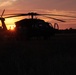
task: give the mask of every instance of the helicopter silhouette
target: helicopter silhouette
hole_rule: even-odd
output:
[[[16,36],[21,37],[19,38],[24,38],[28,39],[34,37],[43,37],[45,39],[49,38],[55,34],[59,28],[58,24],[56,22],[54,26],[54,28],[51,23],[46,22],[43,20],[36,17],[37,16],[42,16],[42,15],[45,17],[53,19],[61,22],[65,22],[65,21],[58,19],[46,16],[44,15],[48,15],[46,14],[40,14],[32,12],[24,14],[9,14],[14,16],[9,16],[5,18],[9,18],[13,17],[26,16],[30,16],[30,18],[26,18],[19,21],[15,22],[16,28],[15,27],[16,32]]]
[[[5,21],[5,18],[19,17],[22,16],[30,16],[30,18],[27,18],[20,20],[16,22],[15,21],[16,29],[15,27],[16,33],[15,37],[22,38],[23,39],[24,38],[29,39],[33,37],[43,37],[45,39],[49,38],[59,31],[59,27],[57,23],[54,24],[54,28],[51,23],[47,22],[46,22],[43,20],[35,17],[38,16],[43,16],[47,18],[48,18],[62,22],[66,22],[66,21],[59,19],[51,17],[49,16],[56,16],[69,17],[76,18],[75,16],[60,15],[52,14],[40,14],[32,12],[28,13],[24,13],[23,15],[23,13],[19,14],[8,14],[6,15],[11,15],[13,16],[8,16],[3,18],[2,16],[3,16],[5,10],[4,9],[0,19],[2,24],[3,30],[6,34],[8,33],[6,33],[7,29],[6,25],[4,21]]]

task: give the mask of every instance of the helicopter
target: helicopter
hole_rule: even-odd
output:
[[[6,15],[11,15],[13,16],[8,16],[3,18],[2,16],[3,16],[5,9],[2,14],[0,19],[2,24],[3,30],[7,35],[6,31],[7,31],[6,25],[4,21],[5,21],[5,18],[19,17],[22,16],[30,16],[30,18],[26,18],[18,21],[16,22],[15,23],[16,27],[15,28],[15,37],[18,38],[24,39],[22,38],[27,39],[29,39],[33,37],[38,37],[36,38],[40,37],[38,38],[43,37],[45,39],[47,39],[54,35],[55,35],[55,32],[56,34],[59,30],[59,27],[57,23],[54,24],[54,28],[51,23],[47,22],[46,22],[43,20],[36,17],[37,16],[43,16],[47,18],[48,18],[62,22],[66,22],[66,21],[59,19],[51,17],[49,16],[56,16],[69,17],[76,18],[75,16],[60,15],[52,14],[39,14],[34,12],[26,13],[12,14],[8,14]]]
[[[23,16],[30,16],[30,18],[26,18],[18,21],[16,23],[15,21],[16,29],[15,27],[16,33],[16,35],[15,36],[19,38],[24,38],[29,39],[33,37],[37,37],[38,38],[43,37],[41,38],[47,39],[54,35],[56,35],[54,34],[58,31],[59,27],[57,23],[54,24],[54,28],[51,23],[47,22],[46,22],[43,20],[36,17],[36,16],[48,15],[46,14],[40,14],[32,12],[24,14],[9,14],[14,16],[9,16],[5,18],[9,18]],[[47,18],[50,18],[61,22],[65,22],[65,21],[58,19],[50,17]],[[48,16],[44,16],[46,17]]]

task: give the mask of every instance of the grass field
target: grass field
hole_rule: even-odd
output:
[[[1,72],[0,73],[3,75],[7,75],[5,74],[10,75],[71,75],[69,74],[73,75],[75,74],[76,66],[76,34],[58,34],[52,37],[48,40],[38,39],[37,41],[36,39],[28,40],[20,41],[22,40],[0,40],[0,66],[1,70],[0,70]]]

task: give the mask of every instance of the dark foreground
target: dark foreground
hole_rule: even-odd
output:
[[[53,37],[50,38],[50,40],[38,40],[34,39],[36,40],[22,41],[24,40],[20,41],[21,40],[17,41],[11,40],[12,41],[8,40],[0,41],[0,68],[1,70],[0,75],[7,75],[5,74],[10,75],[71,75],[69,74],[74,75],[76,70],[76,34],[74,34],[69,35],[57,35]]]

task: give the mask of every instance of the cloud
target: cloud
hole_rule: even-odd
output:
[[[0,7],[8,6],[11,5],[16,1],[18,0],[6,0],[8,1],[4,1],[0,2]]]
[[[0,6],[1,7],[13,4],[9,1],[5,1],[7,2],[2,2],[2,4]]]
[[[18,1],[16,0],[11,0],[14,1]]]

